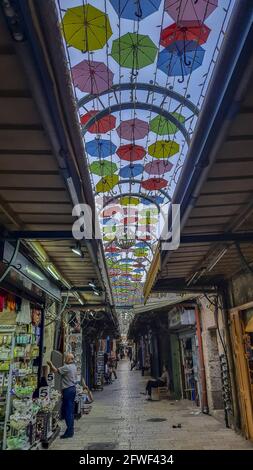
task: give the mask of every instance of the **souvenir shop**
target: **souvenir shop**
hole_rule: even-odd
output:
[[[195,310],[190,308],[188,309],[181,306],[175,308],[169,312],[168,319],[169,325],[172,373],[173,389],[174,387],[175,398],[182,398],[187,399],[193,402],[198,406],[200,405],[201,397],[201,386],[199,374],[198,341],[196,333]]]
[[[55,285],[26,257],[19,253],[15,260],[15,266],[10,268],[2,277],[0,289],[0,449],[16,449],[27,450],[42,447],[48,447],[59,431],[59,407],[60,393],[54,388],[54,378],[52,374],[47,374],[48,370],[43,364],[44,340],[44,332],[45,312],[48,303],[60,301],[60,293]],[[11,245],[7,245],[2,255],[1,270],[6,269],[6,264],[10,262],[13,253]]]

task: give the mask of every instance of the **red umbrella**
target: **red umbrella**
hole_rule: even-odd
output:
[[[135,140],[143,139],[148,134],[149,130],[149,124],[146,122],[137,118],[132,119],[128,120],[122,122],[117,129],[118,136],[124,139],[132,141]]]
[[[137,223],[138,219],[138,217],[125,217],[123,220],[124,225],[132,224]]]
[[[128,144],[126,145],[120,146],[116,152],[120,159],[132,162],[143,159],[146,154],[146,153],[145,149],[141,146],[132,144]]]
[[[149,174],[158,175],[160,176],[172,170],[173,165],[170,161],[162,160],[157,160],[148,163],[144,166],[144,170]]]
[[[116,253],[121,251],[120,249],[114,246],[110,246],[106,248],[105,247],[105,252],[110,253]]]
[[[83,60],[72,68],[72,72],[74,84],[81,91],[94,94],[99,94],[104,91],[112,87],[113,82],[113,77],[114,75],[110,69],[102,62],[86,60]]]
[[[88,131],[91,133],[97,134],[101,134],[106,133],[110,131],[115,128],[116,124],[116,117],[112,115],[108,115],[96,121],[95,123],[88,127]],[[98,113],[100,112],[96,110],[92,110],[85,114],[85,115],[81,116],[81,124],[84,125]]]
[[[103,219],[104,218],[108,217],[112,217],[114,215],[118,213],[123,214],[123,211],[121,206],[110,206],[112,207],[105,208],[102,214]]]
[[[145,189],[148,190],[158,190],[163,188],[167,186],[168,182],[168,181],[162,178],[151,178],[147,180],[141,182],[141,186]]]
[[[165,47],[167,47],[175,41],[181,40],[185,41],[195,41],[200,45],[206,42],[211,31],[205,24],[198,24],[198,25],[194,22],[190,22],[185,26],[181,26],[175,23],[166,28],[162,30],[160,40],[160,44]]]

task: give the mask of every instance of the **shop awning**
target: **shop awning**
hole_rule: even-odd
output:
[[[74,219],[71,214],[72,208],[77,202],[89,204],[95,213],[94,201],[79,124],[76,117],[75,104],[63,51],[60,29],[56,27],[56,17],[43,15],[33,2],[17,2],[17,10],[13,9],[0,17],[0,59],[1,63],[0,94],[0,225],[2,240],[9,237],[15,232],[29,231],[30,237],[21,237],[22,244],[20,249],[28,250],[32,258],[44,268],[49,276],[53,276],[54,281],[65,287],[88,287],[73,298],[73,303],[82,308],[82,304],[107,304],[109,308],[113,305],[110,283],[101,244],[98,240],[81,243],[82,258],[71,251],[76,241],[62,235],[63,231],[71,232]],[[99,295],[94,295],[93,289],[89,287],[89,281],[95,284]],[[53,15],[55,10],[51,2]]]

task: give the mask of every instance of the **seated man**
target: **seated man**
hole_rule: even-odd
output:
[[[152,390],[152,388],[155,388],[167,386],[167,390],[169,387],[169,379],[168,368],[165,366],[163,366],[163,372],[161,376],[157,380],[153,379],[149,380],[147,383],[146,388],[146,392],[148,395],[148,400],[152,400],[151,396]]]

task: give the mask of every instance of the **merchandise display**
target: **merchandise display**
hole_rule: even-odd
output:
[[[57,427],[59,418],[55,413],[55,409],[61,395],[53,387],[53,380],[45,387],[41,386],[44,379],[39,379],[41,359],[41,352],[40,347],[43,332],[41,327],[42,309],[26,300],[6,294],[1,294],[1,311],[5,316],[0,313],[0,448],[10,450],[27,450],[33,448],[51,436]],[[11,318],[12,325],[4,324],[4,320]],[[49,416],[46,425],[42,425],[45,421],[45,416]]]

